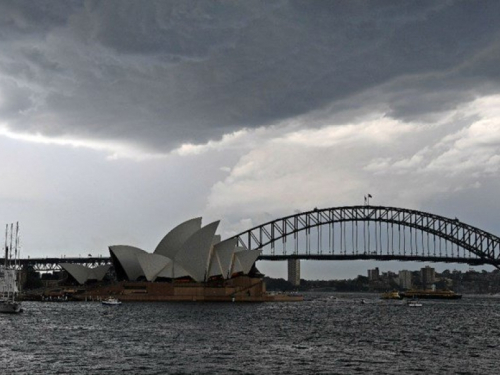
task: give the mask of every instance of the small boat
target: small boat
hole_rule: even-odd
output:
[[[17,314],[23,312],[23,308],[22,310],[21,305],[19,302],[8,299],[6,300],[1,300],[0,303],[0,313],[13,314]]]
[[[120,305],[123,303],[117,299],[113,297],[109,297],[106,299],[101,301],[102,304],[105,305]]]

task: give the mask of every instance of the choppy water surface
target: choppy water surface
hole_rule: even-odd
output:
[[[309,294],[303,303],[231,304],[188,303],[129,303],[108,308],[97,303],[48,303],[24,302],[25,313],[17,316],[0,316],[0,373],[55,374],[105,374],[120,373],[143,374],[222,373],[249,374],[288,373],[294,374],[315,373],[333,374],[366,373],[452,373],[497,374],[500,363],[500,298],[465,297],[459,301],[423,301],[424,307],[412,308],[402,305],[400,301],[380,301],[376,295]],[[366,305],[360,302],[365,297]]]

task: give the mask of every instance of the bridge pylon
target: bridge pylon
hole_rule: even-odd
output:
[[[288,259],[288,281],[294,285],[295,286],[300,286],[300,259]]]

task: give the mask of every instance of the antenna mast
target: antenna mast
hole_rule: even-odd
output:
[[[14,265],[17,266],[18,258],[19,237],[19,222],[16,222],[16,227],[15,244],[14,262]]]
[[[9,251],[10,255],[8,258],[11,259],[12,257],[13,238],[13,223],[11,223],[10,226],[10,250],[9,248],[10,252]],[[6,263],[7,265],[9,264],[7,263]]]
[[[5,237],[5,246],[4,248],[5,252],[4,263],[5,267],[7,267],[8,249],[7,243],[8,235],[8,224],[6,224]]]

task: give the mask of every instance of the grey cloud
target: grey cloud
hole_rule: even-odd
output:
[[[235,32],[247,22],[252,19],[253,7],[232,2],[218,3],[202,1],[195,2],[191,1],[185,2],[158,1],[146,3],[139,1],[92,1],[87,3],[85,16],[80,16],[76,22],[82,26],[82,37],[98,42],[120,53],[137,54],[149,54],[181,59],[197,59],[206,57],[210,52],[212,48],[230,47],[234,42]],[[87,29],[90,24],[92,29]],[[83,21],[89,22],[84,25]]]
[[[13,81],[8,79],[4,79],[0,78],[0,87],[8,93],[8,95],[6,95],[2,98],[0,98],[0,110],[3,118],[10,118],[21,115],[24,111],[28,111],[34,104],[30,97],[28,92],[24,88],[20,87]]]
[[[371,102],[384,101],[390,107],[389,115],[400,118],[412,118],[449,108],[468,100],[487,83],[497,87],[498,69],[495,65],[500,27],[495,18],[500,9],[499,2],[487,1],[480,6],[466,2],[318,2],[300,1],[256,2],[156,1],[108,1],[62,2],[5,2],[0,5],[0,35],[4,36],[0,56],[0,75],[6,76],[22,88],[34,104],[22,103],[23,115],[12,110],[0,112],[14,130],[37,131],[53,136],[62,135],[132,142],[164,153],[185,142],[202,143],[242,128],[266,125],[330,106],[338,111],[350,106],[363,104],[348,101],[364,92],[374,93]],[[11,95],[6,89],[1,89],[3,97]],[[14,24],[16,32],[9,31]]]
[[[25,36],[32,36],[36,33],[48,33],[55,27],[61,27],[66,24],[69,15],[81,8],[83,2],[74,0],[62,1],[40,0],[35,1],[25,0],[3,0],[0,5],[0,34],[4,39],[11,38],[21,39]]]

